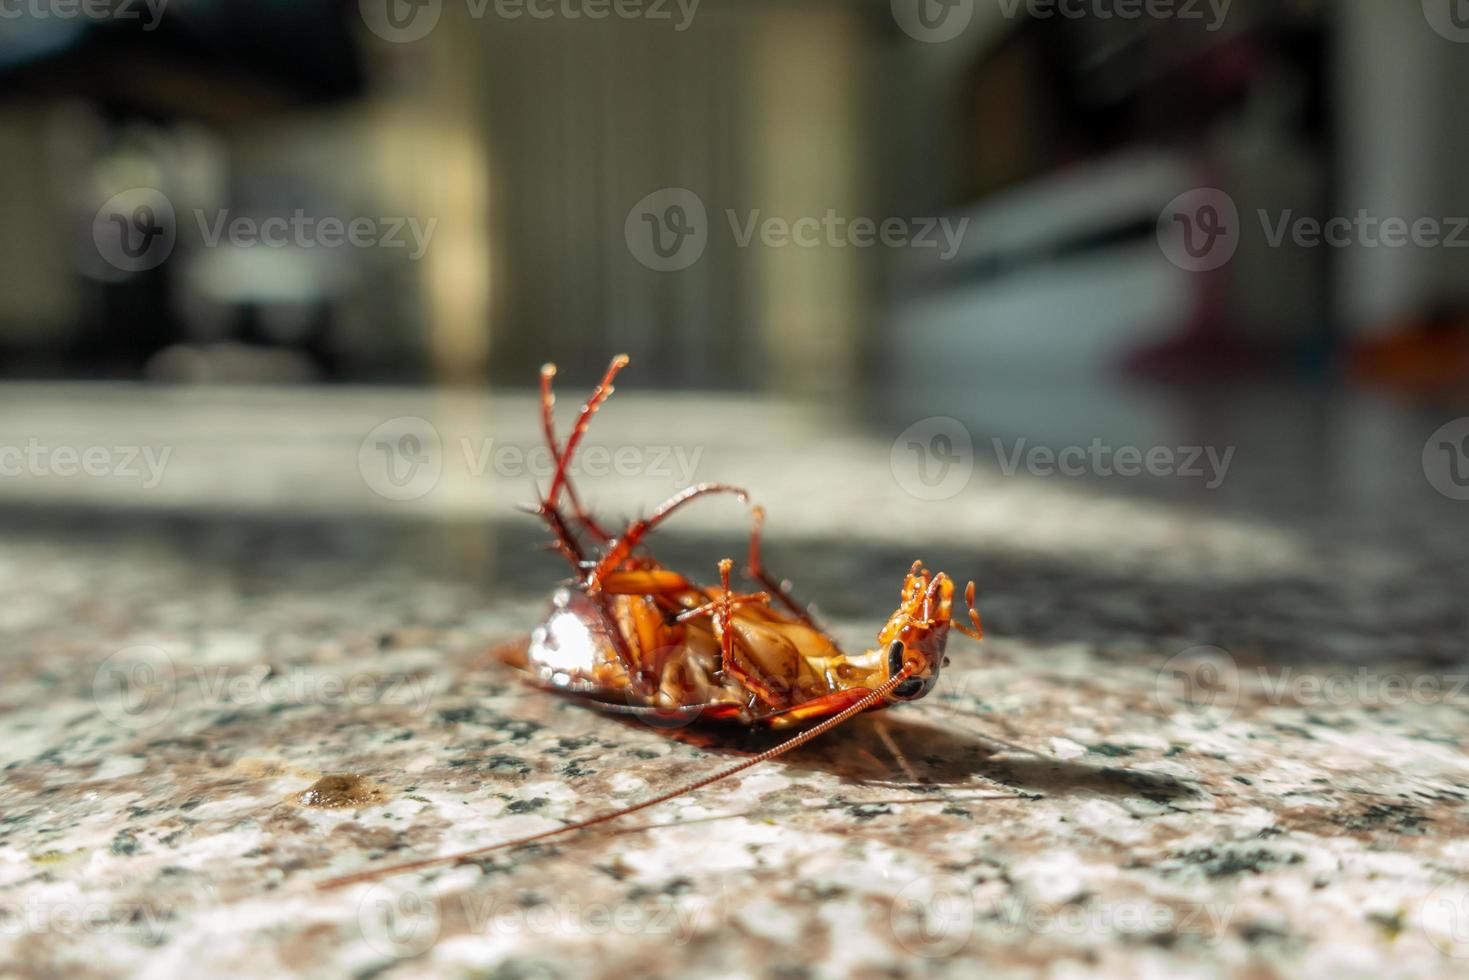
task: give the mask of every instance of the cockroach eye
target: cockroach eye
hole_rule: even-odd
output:
[[[903,658],[904,646],[901,641],[894,641],[890,646],[888,653],[888,672],[889,676],[895,675],[903,669]],[[906,686],[906,683],[898,688],[894,693]]]
[[[923,688],[924,682],[918,678],[912,678],[899,685],[893,690],[892,695],[897,698],[902,699],[908,699],[915,698],[923,692]]]

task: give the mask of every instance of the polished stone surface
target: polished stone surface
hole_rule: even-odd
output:
[[[908,420],[861,430],[817,409],[623,396],[589,441],[608,450],[608,475],[582,481],[607,514],[645,512],[682,479],[739,479],[770,507],[768,559],[856,645],[873,634],[913,557],[976,581],[992,638],[980,648],[956,637],[941,687],[925,701],[865,717],[778,761],[596,832],[490,855],[477,864],[318,893],[317,880],[547,829],[697,778],[770,742],[762,736],[621,721],[530,689],[486,652],[533,626],[561,570],[512,503],[528,498],[528,475],[497,448],[535,445],[530,401],[351,390],[327,394],[0,388],[0,446],[39,446],[25,472],[0,480],[0,970],[28,975],[487,976],[1125,976],[1460,976],[1469,965],[1469,789],[1465,507],[1432,490],[1420,457],[1439,420],[1354,402],[1322,414],[1243,409],[1172,441],[1237,447],[1229,478],[1214,492],[1188,479],[1008,475],[978,430],[973,474],[942,500],[905,468]],[[660,554],[693,573],[744,547],[740,506],[709,502],[656,541]],[[389,419],[430,419],[442,450],[431,487],[402,468],[389,480],[379,448],[422,454]],[[105,474],[66,473],[66,447],[108,449]],[[124,448],[139,447],[136,477],[120,472]],[[149,487],[144,446],[165,462]]]

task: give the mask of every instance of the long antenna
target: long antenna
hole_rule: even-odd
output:
[[[432,858],[330,878],[316,884],[319,890],[330,890],[369,880],[446,864],[457,864],[486,853],[519,846],[593,827],[683,796],[770,760],[809,742],[879,702],[910,675],[914,665],[909,664],[882,684],[836,715],[776,746],[697,781],[633,805],[550,830],[450,855]]]

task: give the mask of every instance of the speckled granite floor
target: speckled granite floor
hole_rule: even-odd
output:
[[[1243,443],[1236,496],[1190,502],[1006,477],[981,467],[963,495],[930,507],[895,488],[884,440],[786,419],[790,457],[763,456],[736,438],[707,446],[700,478],[740,470],[772,506],[769,558],[856,643],[872,634],[912,556],[977,580],[993,637],[980,649],[956,638],[942,686],[925,701],[862,719],[774,763],[596,833],[489,856],[478,864],[320,894],[312,883],[332,875],[535,832],[697,777],[767,743],[764,739],[619,721],[531,691],[484,657],[491,644],[532,626],[557,571],[497,489],[472,503],[448,472],[439,510],[390,505],[362,489],[357,446],[376,420],[428,409],[364,394],[304,407],[278,395],[224,434],[208,420],[237,419],[244,394],[194,402],[192,414],[123,392],[77,398],[27,390],[28,423],[7,412],[0,443],[37,431],[57,443],[79,417],[109,446],[130,426],[174,450],[174,468],[156,489],[9,481],[0,539],[0,972],[31,976],[608,976],[1273,976],[1457,976],[1469,969],[1469,747],[1463,512],[1428,490],[1411,467],[1365,496],[1342,482],[1335,506],[1253,507],[1255,485],[1277,500],[1300,486],[1275,462],[1251,471]],[[740,551],[737,509],[696,513],[662,544],[681,563]],[[634,510],[654,487],[608,480],[599,497]],[[624,417],[644,444],[663,438],[634,398]],[[281,437],[270,412],[316,420]],[[296,517],[270,509],[289,489]]]

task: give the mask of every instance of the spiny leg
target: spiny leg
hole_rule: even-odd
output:
[[[593,390],[587,401],[582,407],[560,456],[547,498],[552,504],[557,500],[559,492],[568,481],[567,470],[579,444],[584,436],[594,415],[614,390],[612,383],[618,373],[628,364],[630,360],[626,354],[620,354],[613,358],[601,381]]]
[[[829,632],[816,622],[813,616],[789,594],[782,581],[771,577],[763,567],[761,548],[765,512],[763,506],[752,507],[753,519],[746,570],[747,575],[765,587],[769,593],[804,624],[820,633],[834,643]]]
[[[604,577],[621,566],[645,536],[685,504],[701,496],[719,493],[733,494],[742,501],[747,500],[747,493],[741,488],[725,484],[706,483],[687,488],[664,502],[648,517],[630,524],[622,536],[615,541],[586,579],[586,585],[589,592],[599,592]]]
[[[771,596],[764,592],[750,593],[734,593],[730,587],[729,573],[733,566],[732,559],[723,559],[718,563],[723,591],[720,595],[708,599],[704,603],[684,609],[677,614],[675,621],[680,623],[707,616],[713,619],[722,615],[726,623],[730,622],[729,618],[734,608],[750,604],[767,604]],[[615,572],[609,579],[617,576]]]
[[[552,548],[566,558],[576,575],[580,576],[584,572],[585,558],[576,538],[567,525],[564,516],[559,509],[543,500],[535,507],[522,507],[521,509],[545,521],[553,535]]]
[[[562,451],[555,434],[554,421],[554,405],[555,397],[552,385],[557,369],[553,363],[548,363],[541,368],[540,383],[542,420],[545,441],[552,459],[559,462]],[[581,502],[568,473],[565,479],[565,488],[576,519],[586,531],[603,543],[611,539],[595,520]],[[553,499],[549,502],[554,506],[557,502]]]
[[[758,662],[750,654],[748,647],[734,626],[734,611],[738,606],[756,602],[766,602],[769,598],[762,593],[744,595],[732,593],[730,579],[733,561],[727,558],[719,562],[721,592],[707,603],[686,613],[708,614],[721,649],[720,676],[736,678],[744,689],[768,705],[783,705],[790,699],[783,695],[779,685],[761,671]],[[747,663],[741,663],[736,655],[737,651],[745,655]]]
[[[584,509],[570,481],[568,471],[576,449],[597,410],[613,391],[612,381],[629,360],[626,354],[613,358],[603,378],[583,406],[564,448],[558,446],[554,429],[554,392],[551,384],[556,372],[554,364],[544,365],[541,372],[541,403],[543,432],[548,448],[556,462],[556,468],[548,491],[541,499],[535,513],[548,523],[553,533],[557,550],[570,562],[579,576],[584,572],[584,555],[559,506],[561,489],[566,488],[577,520],[587,531],[605,544],[610,538]]]

